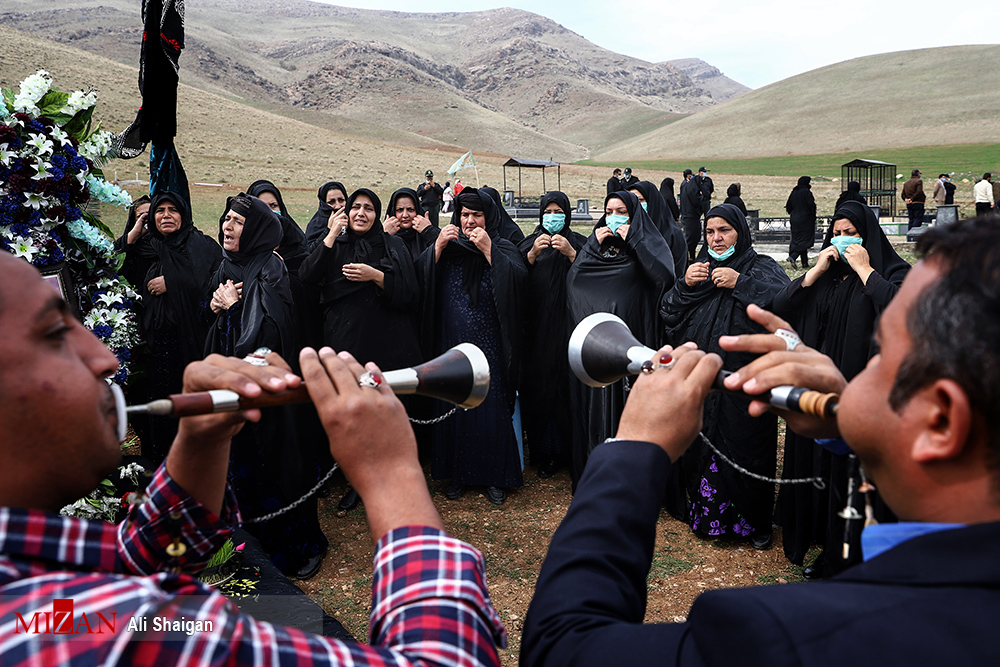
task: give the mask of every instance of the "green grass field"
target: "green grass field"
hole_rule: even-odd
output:
[[[714,159],[694,157],[682,160],[629,161],[628,165],[635,169],[681,172],[686,168],[696,169],[704,164],[713,171],[730,174],[745,174],[779,176],[797,176],[801,175],[841,177],[841,165],[856,159],[873,159],[896,164],[907,178],[912,168],[921,168],[925,179],[934,179],[940,172],[980,176],[987,171],[1000,171],[1000,143],[985,144],[960,144],[824,154],[735,159]],[[577,164],[615,167],[625,163],[586,161]]]

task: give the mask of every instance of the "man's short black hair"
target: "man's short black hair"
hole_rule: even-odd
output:
[[[991,172],[985,172],[983,176],[983,180],[990,180],[992,175]]]
[[[900,366],[890,396],[890,405],[898,412],[918,390],[939,379],[949,379],[957,383],[966,394],[973,409],[986,426],[991,463],[994,470],[1000,470],[1000,313],[1000,227],[994,218],[983,216],[947,225],[932,227],[918,239],[917,250],[925,261],[936,262],[943,276],[921,294],[908,315],[907,326],[911,341],[911,350]],[[996,488],[1000,493],[1000,474],[995,478]]]
[[[918,169],[913,169],[911,173],[911,177],[916,177],[921,175],[921,171]]]

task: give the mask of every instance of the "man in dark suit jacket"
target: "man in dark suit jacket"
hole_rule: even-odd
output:
[[[702,196],[700,188],[690,169],[685,169],[683,173],[684,180],[681,184],[679,192],[680,207],[680,224],[685,236],[688,249],[689,261],[693,261],[696,256],[697,247],[703,236],[702,231]]]
[[[521,665],[882,665],[1000,665],[1000,647],[994,638],[1000,603],[1000,412],[1000,290],[1000,230],[983,218],[929,230],[918,243],[924,259],[914,267],[880,320],[876,337],[882,348],[867,367],[848,384],[826,356],[768,333],[720,339],[723,349],[766,353],[725,381],[729,388],[757,394],[785,384],[841,393],[836,424],[781,410],[793,430],[819,439],[840,435],[862,460],[871,479],[902,522],[868,527],[863,535],[864,562],[824,582],[713,591],[698,597],[684,623],[644,625],[646,582],[669,468],[700,430],[701,405],[721,364],[718,357],[687,346],[659,351],[673,367],[639,376],[623,411],[617,440],[599,445],[591,455],[568,514],[552,540],[526,620],[522,642]],[[771,331],[789,326],[772,314],[751,305],[747,314]],[[757,416],[772,407],[754,400],[749,412]]]

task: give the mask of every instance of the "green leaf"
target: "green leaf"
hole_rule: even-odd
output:
[[[14,107],[15,93],[9,88],[2,88],[2,94],[4,103],[10,113],[13,113]]]
[[[70,93],[65,93],[54,90],[51,90],[45,94],[37,104],[40,111],[41,115],[50,116],[60,111],[66,104],[70,97]]]
[[[112,240],[115,238],[110,228],[106,225],[97,217],[86,211],[82,211],[84,219],[88,222],[93,225],[106,235]]]
[[[70,122],[64,126],[64,130],[72,137],[82,142],[92,118],[95,106],[77,113]]]

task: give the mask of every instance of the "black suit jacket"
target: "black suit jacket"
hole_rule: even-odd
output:
[[[642,625],[646,600],[646,582],[670,461],[665,452],[648,442],[616,442],[601,444],[591,455],[568,514],[552,540],[525,623],[520,665],[735,665],[739,666],[830,665],[841,667],[907,665],[1000,665],[1000,523],[983,524],[916,537],[826,582],[711,591],[697,598],[685,623]]]

